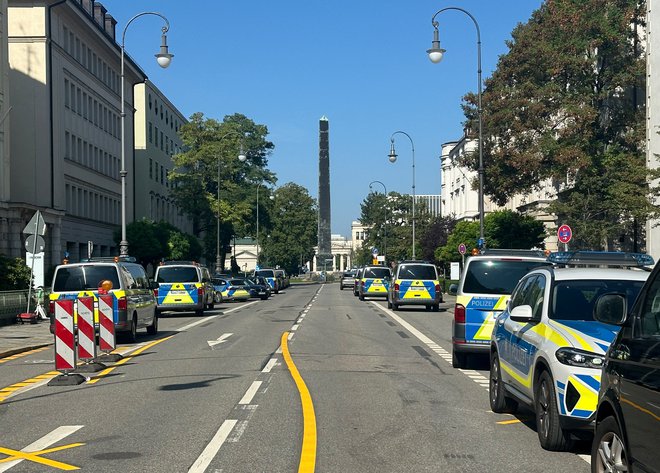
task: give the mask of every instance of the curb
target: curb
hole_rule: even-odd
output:
[[[8,350],[0,353],[0,359],[9,357],[18,354],[37,349],[53,345],[53,343],[46,343],[30,346],[24,347]]]

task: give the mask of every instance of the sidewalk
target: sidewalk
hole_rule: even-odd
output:
[[[49,330],[49,320],[40,321],[36,324],[16,324],[4,326],[0,326],[0,358],[2,358],[33,349],[53,344],[54,342],[54,337]]]

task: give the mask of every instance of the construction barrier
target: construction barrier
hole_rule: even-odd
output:
[[[54,307],[55,309],[55,369],[66,374],[70,371],[76,369],[76,358],[73,314],[73,300],[68,300],[64,299],[55,301]]]
[[[114,350],[116,347],[116,341],[114,317],[114,313],[113,309],[114,299],[112,295],[103,295],[99,297],[98,307],[99,319],[99,349],[107,354]]]
[[[94,321],[94,297],[79,297],[77,300],[77,317],[78,339],[78,358],[86,363],[89,363],[96,358],[96,339]]]

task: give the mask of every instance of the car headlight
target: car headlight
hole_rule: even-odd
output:
[[[557,350],[555,354],[558,361],[565,365],[600,369],[604,362],[604,356],[591,352],[573,348],[568,348],[564,347]]]

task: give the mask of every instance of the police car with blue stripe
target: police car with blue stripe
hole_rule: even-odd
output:
[[[572,444],[573,433],[582,429],[592,430],[601,379],[601,370],[605,353],[618,332],[619,327],[596,321],[593,316],[595,304],[600,295],[608,293],[624,294],[630,307],[650,273],[644,269],[653,264],[653,260],[649,255],[615,252],[552,253],[547,260],[555,265],[538,268],[525,275],[516,286],[505,309],[495,320],[490,346],[490,372],[489,397],[491,409],[496,413],[513,412],[521,402],[535,411],[537,431],[541,446],[548,450],[568,450]]]

